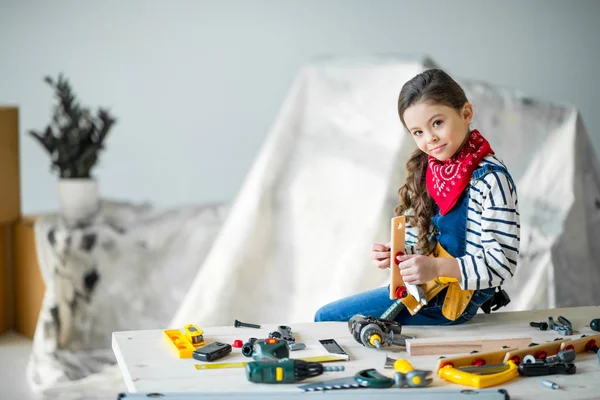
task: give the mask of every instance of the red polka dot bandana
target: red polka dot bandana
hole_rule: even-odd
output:
[[[428,167],[426,175],[426,183],[428,191],[439,207],[441,215],[444,215],[452,209],[469,183],[473,171],[477,168],[480,161],[489,154],[494,154],[489,143],[477,130],[473,130],[470,135],[468,141],[459,152],[449,159],[441,162],[432,156],[428,156]]]

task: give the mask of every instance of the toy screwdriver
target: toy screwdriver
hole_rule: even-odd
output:
[[[304,379],[320,375],[326,371],[344,371],[344,366],[324,366],[320,363],[287,358],[276,361],[260,361],[248,362],[245,367],[247,379],[252,382],[273,384],[280,383],[292,383],[304,380]]]

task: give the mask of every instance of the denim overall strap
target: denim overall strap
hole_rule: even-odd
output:
[[[434,227],[434,233],[433,237],[449,254],[455,258],[466,255],[466,227],[469,197],[469,186],[467,186],[461,196],[452,210],[443,216],[439,212],[439,208],[435,206],[438,211],[432,219]]]
[[[489,173],[499,172],[504,174],[511,184],[512,188],[516,187],[512,178],[510,174],[506,168],[502,166],[490,164],[486,164],[473,172],[471,182],[472,186],[476,181],[481,179]]]

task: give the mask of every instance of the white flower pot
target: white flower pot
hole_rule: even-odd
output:
[[[61,213],[68,225],[72,225],[86,221],[92,217],[98,210],[100,205],[97,182],[93,179],[76,178],[74,179],[60,179],[58,182],[58,196]]]

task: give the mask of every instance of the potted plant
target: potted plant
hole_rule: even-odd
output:
[[[96,213],[99,208],[98,183],[92,176],[91,171],[98,161],[98,155],[104,147],[104,142],[111,128],[117,120],[105,109],[99,108],[95,115],[91,113],[90,109],[79,104],[67,79],[61,73],[56,81],[47,75],[44,79],[54,90],[58,102],[53,109],[52,122],[42,131],[28,131],[49,152],[51,159],[51,171],[59,172],[58,195],[61,212],[66,221],[71,223],[82,222]]]

